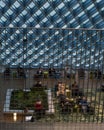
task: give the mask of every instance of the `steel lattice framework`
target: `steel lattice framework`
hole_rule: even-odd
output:
[[[73,65],[77,67],[81,66],[84,67],[89,67],[89,65],[92,67],[102,67],[103,63],[104,47],[104,17],[103,19],[104,13],[104,0],[63,0],[65,1],[59,0],[1,0],[0,3],[0,42],[2,45],[0,57],[1,57],[2,64],[11,66],[15,66],[22,65],[31,67],[44,66],[56,66],[61,67],[67,64],[69,65]]]

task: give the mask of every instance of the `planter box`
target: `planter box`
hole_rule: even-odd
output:
[[[14,112],[21,114],[23,113],[23,110],[13,109],[14,110],[10,109],[10,102],[12,93],[14,89],[8,89],[6,95],[6,100],[4,106],[4,110],[3,108],[4,113],[16,113]],[[51,90],[46,90],[48,99],[48,110],[46,110],[46,113],[49,114],[53,114],[55,112],[53,103]],[[28,113],[32,114],[34,111],[35,110],[28,110]],[[23,90],[26,91],[31,91],[29,90]]]

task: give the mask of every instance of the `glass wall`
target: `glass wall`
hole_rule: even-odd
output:
[[[61,122],[76,123],[86,122],[93,123],[98,122],[102,123],[104,120],[104,72],[103,74],[104,66],[104,45],[103,41],[104,37],[104,30],[74,29],[62,29],[56,28],[52,29],[46,28],[0,28],[0,45],[1,43],[0,52],[0,83],[1,90],[0,94],[1,110],[1,121],[14,123],[21,122],[36,122],[45,123],[48,121],[51,123],[49,127],[53,127],[56,122],[63,123]],[[42,102],[42,111],[37,111],[36,106],[36,102],[38,105]]]

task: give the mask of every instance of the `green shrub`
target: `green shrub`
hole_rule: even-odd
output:
[[[11,95],[10,104],[10,109],[15,110],[19,110],[17,109],[22,110],[27,107],[29,110],[34,110],[34,105],[36,100],[39,99],[41,100],[45,109],[48,110],[48,105],[47,92],[43,89],[32,89],[29,91],[17,90],[13,90]]]

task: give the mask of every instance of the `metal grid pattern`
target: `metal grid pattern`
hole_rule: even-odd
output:
[[[102,30],[89,30],[75,29],[77,30],[71,29],[50,29],[42,28],[44,29],[28,28],[1,28],[1,40],[2,40],[1,44],[2,44],[0,57],[1,57],[2,64],[5,65],[13,67],[17,66],[32,67],[32,68],[41,66],[44,67],[52,67],[50,66],[59,67],[65,67],[66,65],[70,65],[74,67],[79,67],[90,68],[94,67],[95,68],[102,68],[103,64],[104,44],[103,46],[104,35],[104,31]]]
[[[68,128],[75,129],[103,129],[103,124],[94,124],[97,123],[104,123],[104,95],[99,89],[101,90],[101,85],[103,84],[104,76],[103,69],[104,71],[104,32],[104,21],[103,17],[104,13],[104,0],[67,0],[63,1],[59,0],[13,0],[1,0],[0,3],[0,58],[0,65],[5,65],[11,69],[20,66],[27,69],[40,67],[44,68],[44,67],[48,68],[50,67],[63,68],[67,66],[73,68],[77,74],[77,68],[82,68],[88,72],[88,79],[82,79],[79,77],[78,81],[80,85],[86,94],[87,98],[91,99],[92,101],[94,97],[94,109],[97,107],[96,113],[90,117],[84,117],[84,121],[82,115],[78,116],[77,114],[73,114],[69,116],[69,122],[66,124],[64,121],[57,123],[57,119],[53,119],[49,122],[46,120],[45,124],[41,122],[39,124],[23,122],[16,123],[16,122],[11,123],[7,123],[5,119],[0,125],[1,129],[32,129],[36,128],[40,130],[41,129],[70,129]],[[4,103],[3,98],[8,88],[12,86],[14,87],[13,89],[24,88],[26,89],[28,85],[30,89],[32,84],[33,86],[34,81],[32,81],[33,77],[26,77],[23,81],[21,85],[15,84],[15,77],[10,77],[10,79],[3,79],[1,72],[1,82],[0,86],[2,91],[0,93],[0,100],[2,105]],[[100,79],[91,78],[91,73],[89,73],[99,69],[102,73]],[[62,78],[60,81],[64,79],[67,84],[66,79]],[[42,80],[47,82],[47,79],[42,79]],[[56,117],[60,118],[60,114]],[[97,29],[91,29],[95,27]],[[89,122],[89,124],[83,124]],[[54,86],[55,81],[52,85]],[[3,116],[1,111],[0,115],[1,114]],[[72,83],[72,81],[69,82]]]
[[[82,30],[73,30],[67,29],[59,30],[62,28],[91,28],[102,29],[104,26],[103,13],[104,15],[104,6],[103,8],[104,0],[98,0],[94,1],[90,0],[68,0],[64,1],[58,0],[54,1],[38,0],[1,0],[0,3],[0,41],[2,45],[0,58],[1,57],[2,64],[13,67],[19,65],[28,67],[47,66],[55,66],[62,67],[67,62],[69,65],[71,61],[66,59],[72,59],[72,64],[76,66],[76,67],[83,66],[89,67],[89,63],[90,61],[93,67],[95,62],[97,67],[98,65],[102,66],[103,41],[104,36],[104,32],[100,31],[96,32],[96,30],[87,31],[83,32]],[[45,28],[59,28],[59,29],[48,29]],[[96,55],[93,53],[96,47]],[[65,59],[62,64],[62,59]],[[46,29],[38,29],[40,28],[44,28]],[[26,36],[26,42],[24,39]],[[96,60],[93,59],[96,57]],[[21,29],[18,27],[22,27]],[[23,57],[24,54],[24,59]],[[81,58],[81,63],[80,61]]]
[[[2,37],[5,41],[2,45],[1,50],[1,56],[2,64],[7,65],[11,71],[10,75],[6,77],[4,72],[1,78],[4,76],[3,84],[5,84],[4,80],[9,78],[10,82],[8,81],[7,89],[12,88],[18,88],[20,87],[26,90],[27,89],[33,87],[34,79],[36,80],[37,76],[35,71],[40,68],[42,68],[43,72],[47,72],[50,67],[55,68],[58,75],[53,75],[52,77],[49,75],[42,75],[40,78],[41,82],[42,80],[44,85],[45,81],[47,85],[50,88],[53,95],[52,100],[56,101],[54,106],[55,106],[56,114],[58,118],[64,120],[64,116],[61,115],[59,104],[57,103],[57,99],[55,96],[55,86],[58,81],[65,83],[66,87],[67,87],[71,90],[72,85],[76,80],[81,89],[80,94],[78,93],[76,97],[81,97],[85,96],[91,104],[91,108],[94,113],[89,116],[89,114],[83,118],[83,114],[80,114],[79,110],[79,115],[73,112],[74,108],[73,107],[69,117],[65,116],[65,120],[76,122],[98,122],[102,123],[104,120],[104,91],[103,85],[104,83],[104,47],[103,42],[104,34],[104,30],[98,29],[63,29],[55,28],[51,29],[45,28],[32,28],[29,27],[25,28],[1,28],[5,32],[3,36],[6,36],[10,34],[10,30],[15,32],[19,30],[22,33],[13,33],[13,43],[8,44],[5,39]],[[23,79],[22,85],[16,86],[14,79]],[[21,67],[24,71],[26,75],[20,76],[18,72],[18,67]],[[16,38],[19,34],[19,42],[15,42]],[[74,104],[75,105],[78,103],[75,97]],[[67,72],[66,67],[69,67],[69,72]],[[74,99],[74,94],[71,94],[73,99]],[[33,38],[29,38],[32,34]],[[43,36],[47,36],[45,40]],[[33,68],[33,72],[31,72],[31,68]],[[69,77],[65,74],[70,74]],[[11,68],[15,66],[17,68]],[[53,82],[48,82],[48,80],[51,81]],[[57,121],[57,118],[54,119]],[[4,60],[3,58],[4,55]]]

